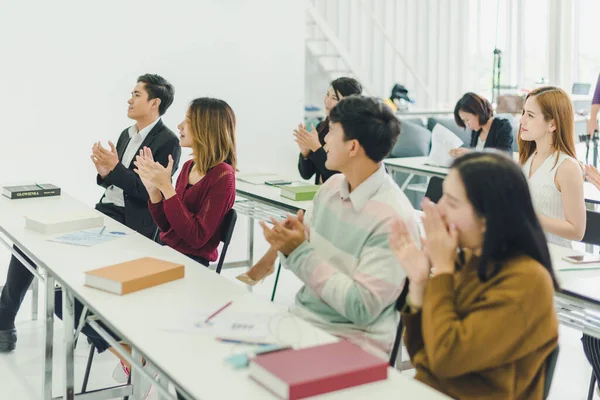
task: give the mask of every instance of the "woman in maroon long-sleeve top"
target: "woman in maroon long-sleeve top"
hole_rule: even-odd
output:
[[[236,158],[235,135],[235,113],[225,101],[212,98],[197,98],[190,104],[185,120],[178,125],[180,136],[180,146],[192,148],[192,158],[183,165],[175,186],[171,183],[170,176],[174,161],[170,158],[167,168],[153,161],[151,151],[145,147],[135,161],[136,171],[140,176],[149,194],[149,209],[160,231],[160,240],[164,243],[206,266],[212,261],[217,260],[220,228],[225,215],[233,206],[235,198],[235,178]]]

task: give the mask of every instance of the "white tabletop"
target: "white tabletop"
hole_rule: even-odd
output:
[[[412,157],[390,158],[384,159],[384,164],[394,170],[402,169],[408,172],[413,172],[418,175],[433,176],[438,176],[443,178],[448,174],[449,168],[439,167],[426,164],[428,160],[428,156],[423,156],[421,157]]]
[[[600,306],[600,263],[578,264],[574,264],[564,260],[563,257],[573,255],[579,255],[584,253],[556,245],[549,244],[549,248],[555,273],[559,282],[561,289],[570,292],[575,293],[583,297],[587,297],[591,300],[597,299],[596,301]]]
[[[0,196],[0,226],[28,253],[32,253],[47,266],[53,276],[93,310],[104,322],[137,348],[154,364],[193,397],[205,399],[223,398],[263,399],[272,397],[269,392],[249,379],[247,370],[232,370],[224,361],[226,357],[244,349],[239,345],[221,343],[208,336],[168,331],[168,328],[199,313],[215,310],[230,300],[234,302],[228,310],[284,316],[278,319],[271,332],[278,341],[300,347],[333,342],[336,338],[289,314],[279,306],[248,293],[244,288],[209,270],[167,246],[161,246],[125,227],[112,219],[105,217],[106,230],[120,230],[129,233],[125,237],[89,248],[50,242],[45,239],[54,235],[43,235],[24,228],[24,215],[41,211],[90,210],[85,205],[64,193],[61,197],[12,200]],[[84,271],[147,256],[184,263],[186,278],[123,296],[118,296],[83,286]],[[389,398],[400,393],[410,393],[410,398],[441,399],[445,397],[425,386],[400,375],[390,368],[388,380],[329,394],[324,398],[363,399],[366,394],[381,398]]]
[[[392,170],[400,170],[409,173],[415,173],[416,175],[445,177],[450,170],[447,168],[431,166],[426,164],[428,158],[426,155],[421,157],[410,157],[390,158],[384,159],[384,164]],[[600,191],[594,185],[589,182],[584,182],[584,198],[587,203],[600,204]],[[518,153],[513,153],[513,157],[517,162],[518,158]]]
[[[237,180],[236,181],[236,191],[237,195],[259,201],[269,205],[294,211],[301,209],[305,210],[311,206],[312,201],[295,201],[284,197],[280,195],[281,190],[279,187],[271,186],[264,184],[253,184]]]

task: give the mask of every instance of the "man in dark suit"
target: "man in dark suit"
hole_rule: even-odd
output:
[[[157,75],[147,74],[139,77],[130,99],[127,113],[136,123],[122,132],[116,146],[109,141],[109,149],[104,148],[99,142],[93,145],[91,158],[98,172],[97,183],[107,189],[96,207],[99,211],[150,238],[154,235],[156,228],[147,206],[148,194],[139,176],[133,171],[134,167],[133,161],[142,147],[150,147],[155,160],[167,167],[169,154],[173,157],[175,167],[173,173],[177,168],[181,153],[178,137],[161,122],[161,117],[173,102],[174,88],[168,81]],[[0,352],[9,352],[15,349],[17,339],[14,321],[23,299],[34,277],[14,255],[10,261],[7,280],[0,297]],[[31,265],[36,266],[15,246],[16,251],[22,255]]]
[[[137,122],[122,132],[115,147],[109,140],[110,149],[105,149],[97,142],[93,147],[91,157],[98,172],[97,183],[106,188],[106,192],[97,205],[96,209],[150,238],[154,235],[156,227],[148,209],[148,194],[140,178],[134,171],[133,161],[142,147],[150,147],[155,160],[164,166],[168,165],[168,156],[172,154],[174,166],[178,166],[181,153],[178,137],[162,123],[161,118],[173,101],[174,89],[165,79],[157,75],[144,75],[139,77],[128,103],[128,117]]]

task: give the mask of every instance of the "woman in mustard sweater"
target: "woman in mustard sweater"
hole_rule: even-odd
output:
[[[473,152],[456,160],[443,184],[443,195],[437,206],[425,198],[423,222],[426,236],[420,249],[407,233],[401,221],[392,226],[390,244],[401,264],[405,269],[410,282],[406,307],[402,314],[406,328],[404,340],[418,379],[443,393],[458,399],[543,399],[546,359],[557,346],[558,324],[553,304],[554,291],[557,287],[544,234],[535,214],[526,179],[518,165],[504,155],[490,152]]]

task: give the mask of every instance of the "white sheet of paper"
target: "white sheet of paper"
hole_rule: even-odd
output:
[[[207,323],[203,322],[212,314],[208,313],[195,314],[193,318],[187,318],[172,324],[166,330],[185,333],[203,334],[223,339],[265,343],[277,343],[270,331],[269,324],[274,316],[273,315],[255,314],[228,312],[216,316]]]
[[[434,126],[432,133],[432,144],[429,156],[429,163],[432,165],[436,165],[444,167],[449,167],[452,163],[453,159],[449,154],[450,150],[463,146],[463,141],[450,130],[439,123]]]
[[[126,232],[114,231],[110,231],[106,229],[100,234],[102,228],[93,228],[84,230],[66,233],[54,238],[47,239],[48,241],[67,244],[89,247],[110,241],[117,239],[126,235]]]

